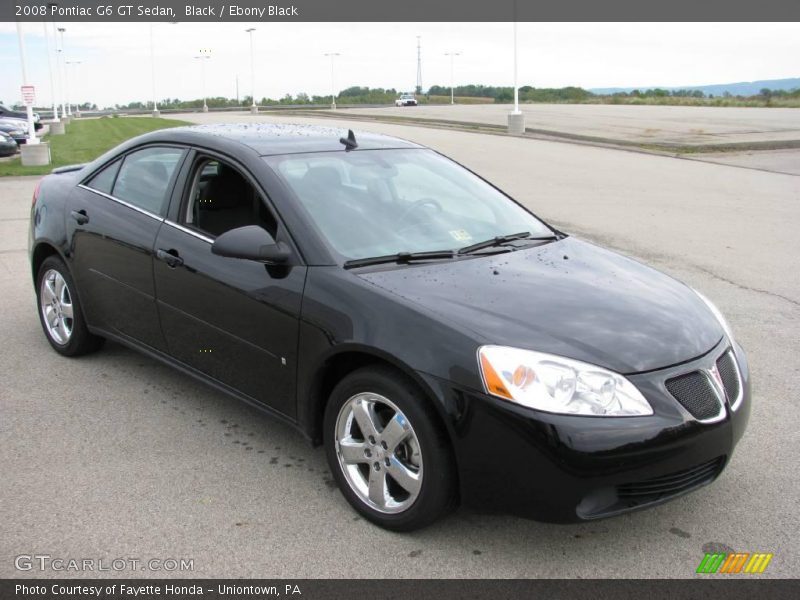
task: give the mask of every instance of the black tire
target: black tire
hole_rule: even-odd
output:
[[[62,355],[72,357],[87,354],[98,350],[104,343],[104,338],[96,336],[89,332],[82,310],[74,281],[67,267],[60,257],[54,255],[46,258],[42,263],[37,273],[36,282],[37,311],[39,315],[40,322],[46,338],[55,351]],[[45,310],[42,302],[43,282],[45,276],[57,272],[63,279],[72,310],[72,318],[65,319],[69,326],[70,334],[64,339],[57,339],[56,334],[52,333],[45,319]]]
[[[343,378],[334,389],[326,406],[324,417],[324,446],[330,470],[344,496],[356,511],[371,522],[389,530],[405,532],[423,528],[450,512],[456,506],[457,494],[456,470],[451,447],[435,410],[430,401],[412,381],[389,367],[378,366],[359,369]],[[354,398],[363,393],[378,394],[393,403],[411,427],[415,445],[421,457],[421,484],[414,500],[407,498],[411,504],[400,512],[388,514],[375,509],[353,489],[339,459],[337,437],[337,423],[341,410]],[[391,476],[391,470],[386,469],[390,486],[404,493]],[[370,464],[366,464],[367,474],[373,475]],[[367,436],[363,435],[365,448],[369,448]],[[392,457],[381,460],[392,461]],[[374,444],[372,450],[379,449]]]

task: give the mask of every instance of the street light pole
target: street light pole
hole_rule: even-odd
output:
[[[516,0],[514,0],[513,5],[513,74],[514,96],[514,108],[512,112],[508,114],[507,120],[509,133],[517,135],[521,135],[525,133],[525,118],[519,107],[518,65],[518,40],[517,31],[518,27],[517,22],[517,9]]]
[[[53,120],[58,121],[58,111],[56,97],[56,90],[54,82],[52,60],[47,23],[43,22],[44,37],[45,37],[48,66],[53,112]]]
[[[60,42],[58,50],[59,63],[60,85],[62,113],[62,119],[68,118],[67,103],[67,94],[66,90],[67,86],[67,81],[64,62],[65,61],[64,44],[64,36],[65,28],[62,27],[57,29],[57,30],[60,35]]]
[[[200,55],[194,57],[195,59],[199,59],[201,62],[202,92],[203,96],[203,106],[202,108],[203,112],[208,112],[208,108],[206,94],[206,60],[210,59],[210,50],[206,49],[200,49]]]
[[[24,37],[21,24],[18,20],[16,24],[17,31],[21,66],[23,86],[28,86],[28,80]],[[40,143],[36,136],[33,112],[33,108],[30,102],[25,101],[28,127],[27,144],[33,145]]]
[[[517,59],[518,55],[517,38],[517,22],[515,21],[513,25],[514,56],[514,110],[513,114],[519,114],[520,112],[519,108],[518,81],[518,63]]]
[[[153,104],[152,117],[156,118],[160,117],[160,112],[158,109],[156,89],[155,59],[154,46],[154,23],[150,23],[150,43],[151,65],[152,89],[152,98]]]
[[[61,34],[61,41],[63,56],[65,79],[64,94],[66,105],[66,115],[71,118],[72,114],[70,92],[70,77],[69,70],[67,66],[69,64],[66,60],[66,54],[64,40],[64,36],[65,28],[60,28],[59,30]]]
[[[74,85],[78,80],[78,67],[83,61],[67,61],[67,65],[74,65],[73,72],[73,77],[72,79]],[[76,118],[81,118],[80,107],[77,99],[75,103],[76,105],[76,109],[75,114]],[[77,87],[75,84],[73,87]]]
[[[157,102],[156,81],[156,66],[155,57],[154,30],[157,23],[150,23],[150,43],[151,65],[152,89],[152,98],[153,106],[152,117],[157,118],[161,117]],[[170,22],[170,24],[174,25],[178,22]]]
[[[331,95],[332,99],[331,108],[332,110],[336,110],[335,96],[336,96],[335,89],[335,81],[334,64],[334,60],[336,56],[340,56],[340,53],[334,52],[326,53],[323,55],[331,57]]]
[[[450,51],[452,52],[445,53],[445,55],[450,57],[450,66],[451,100],[451,105],[454,105],[454,57],[460,55],[460,52]]]
[[[250,35],[250,48],[251,70],[252,101],[250,110],[252,114],[258,114],[258,109],[255,97],[255,79],[254,56],[253,33],[255,30],[255,28],[249,28],[245,31]]]

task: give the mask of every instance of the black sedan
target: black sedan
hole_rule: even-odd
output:
[[[314,126],[194,126],[157,131],[129,141],[87,165],[60,169],[41,181],[33,201],[29,246],[41,325],[54,350],[69,357],[97,350],[106,338],[130,346],[292,424],[313,443],[323,444],[332,471],[344,496],[365,518],[392,530],[409,530],[429,524],[459,503],[557,522],[590,520],[658,504],[710,483],[721,474],[746,426],[751,405],[748,362],[719,311],[697,291],[644,265],[556,230],[480,177],[430,149],[395,138]]]

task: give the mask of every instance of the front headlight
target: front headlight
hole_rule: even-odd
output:
[[[25,135],[25,132],[21,130],[13,130],[9,132],[11,136],[16,137],[21,137]]]
[[[696,289],[692,288],[693,290],[715,316],[732,346],[734,343],[734,337],[729,324],[720,310],[705,296]]]
[[[555,413],[592,416],[637,416],[654,414],[652,408],[635,386],[622,375],[594,365],[555,355],[502,346],[483,346],[477,351],[482,378],[487,392],[492,395],[533,409]]]

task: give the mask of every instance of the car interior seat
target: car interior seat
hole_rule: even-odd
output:
[[[250,184],[238,173],[226,165],[220,164],[216,175],[208,181],[196,206],[197,210],[196,224],[201,229],[216,236],[235,228],[260,223],[254,212],[255,193]]]

